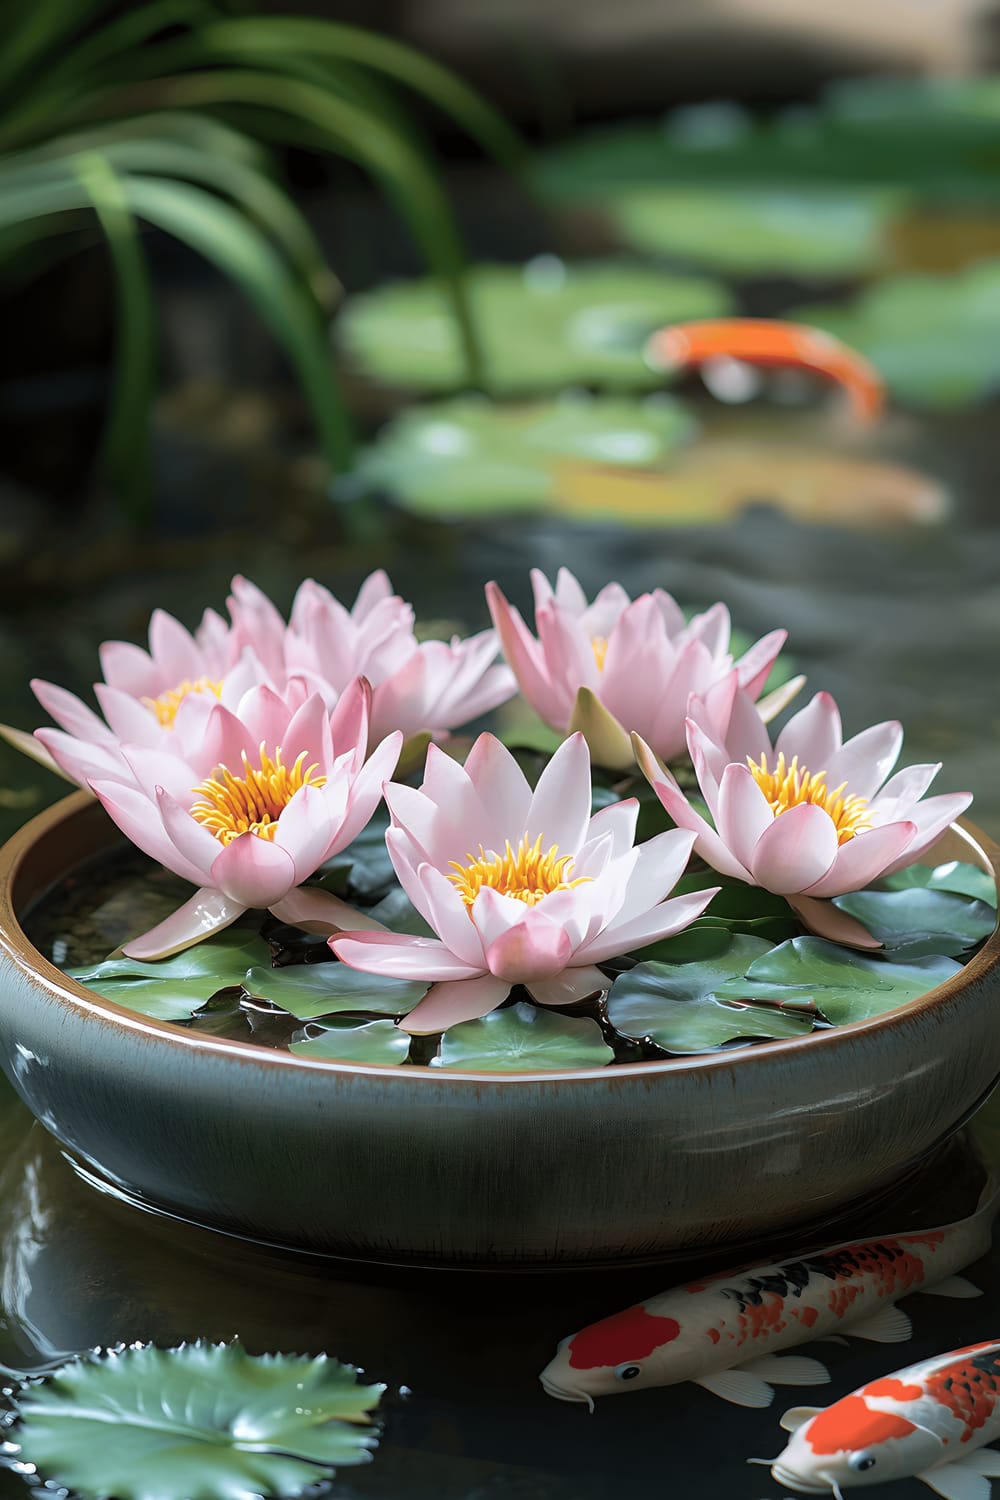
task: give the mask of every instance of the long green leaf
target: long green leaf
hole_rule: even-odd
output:
[[[332,372],[323,323],[301,287],[270,243],[243,215],[222,200],[190,184],[132,176],[123,181],[132,212],[188,244],[241,286],[286,352],[295,369],[311,406],[325,454],[333,469],[340,471],[349,467],[353,445],[343,404]]]
[[[105,233],[115,273],[117,293],[116,364],[113,400],[104,443],[104,465],[125,512],[137,526],[148,525],[150,514],[149,421],[155,382],[155,334],[152,298],[144,258],[122,183],[105,155],[90,152],[76,159],[75,170]]]
[[[0,96],[9,104],[10,97],[15,91],[24,92],[28,89],[34,67],[42,58],[55,52],[111,4],[111,0],[30,0],[30,2],[9,7],[5,19],[3,46],[0,50]]]
[[[281,67],[283,60],[295,57],[350,64],[384,74],[430,100],[457,123],[490,154],[513,170],[522,171],[525,163],[524,143],[498,112],[451,71],[404,44],[367,30],[319,18],[247,16],[203,26],[188,43],[178,42],[169,59],[171,69],[196,65],[208,56]]]
[[[154,96],[159,105],[200,108],[231,104],[248,106],[306,122],[323,133],[328,146],[372,172],[396,201],[429,263],[445,282],[462,335],[471,380],[478,383],[481,365],[478,343],[461,274],[465,258],[451,208],[437,178],[408,140],[364,109],[313,84],[263,72],[244,70],[225,70],[163,80],[156,87]]]

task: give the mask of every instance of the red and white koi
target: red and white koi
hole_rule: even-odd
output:
[[[791,1489],[810,1494],[830,1493],[842,1500],[842,1490],[905,1477],[918,1479],[947,1500],[990,1500],[990,1477],[1000,1476],[1000,1452],[984,1447],[1000,1437],[1000,1341],[974,1344],[913,1365],[873,1381],[825,1409],[802,1407],[785,1413],[780,1424],[794,1435],[776,1460],[750,1460],[770,1465],[773,1478]]]
[[[775,1384],[822,1384],[830,1378],[824,1365],[812,1358],[774,1358],[777,1353],[808,1341],[843,1333],[884,1343],[906,1340],[911,1332],[909,1318],[893,1304],[907,1294],[920,1291],[957,1298],[980,1295],[977,1289],[955,1273],[987,1252],[1000,1189],[989,1182],[972,1217],[940,1228],[835,1246],[800,1258],[715,1275],[682,1285],[593,1324],[563,1340],[539,1380],[554,1398],[587,1403],[591,1410],[597,1396],[690,1381],[735,1404],[753,1407],[769,1406]]]

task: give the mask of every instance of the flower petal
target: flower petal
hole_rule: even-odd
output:
[[[540,835],[545,849],[554,843],[562,854],[573,855],[584,841],[591,814],[592,794],[589,751],[582,734],[572,734],[555,752],[538,779],[528,812],[525,829],[530,844]]]
[[[717,811],[718,832],[739,861],[748,868],[752,868],[754,850],[759,839],[774,822],[774,812],[746,764],[732,763],[726,767],[720,786]]]
[[[444,873],[425,862],[417,871],[417,878],[424,891],[428,919],[431,925],[452,952],[465,962],[479,969],[485,968],[484,948],[475,924],[470,920],[469,911],[455,886]]]
[[[537,978],[551,977],[563,969],[572,953],[571,941],[563,927],[553,922],[536,908],[528,907],[521,921],[498,936],[486,951],[486,960],[491,973],[512,983],[524,982]]]
[[[777,816],[756,843],[750,868],[754,882],[773,893],[785,895],[806,890],[820,880],[833,864],[838,848],[836,829],[829,815],[815,804],[804,803],[793,807]]]
[[[720,873],[752,884],[756,883],[750,874],[730,852],[715,830],[691,805],[670,773],[659,767],[650,749],[638,736],[633,736],[638,762],[665,810],[678,826],[696,832],[694,851]]]
[[[720,888],[715,886],[664,901],[626,924],[608,927],[592,942],[578,950],[576,957],[595,963],[599,963],[679,932],[702,914]]]
[[[229,926],[243,913],[246,908],[224,896],[220,891],[208,888],[199,890],[172,915],[141,936],[123,945],[122,951],[127,957],[148,961],[164,958],[193,946],[208,936]]]
[[[842,745],[841,717],[836,702],[828,692],[819,692],[791,718],[778,736],[774,746],[775,757],[783,752],[788,762],[797,754],[799,763],[815,774],[828,768],[829,762]]]
[[[914,837],[904,854],[884,869],[883,874],[888,875],[915,862],[934,845],[937,840],[956,819],[965,811],[972,801],[972,793],[955,793],[937,796],[919,804],[910,811],[909,818],[916,826]]]
[[[840,847],[833,864],[825,876],[808,889],[807,895],[823,898],[831,897],[862,889],[881,876],[890,865],[909,849],[917,830],[914,821],[903,821],[883,825],[863,831]]]
[[[753,701],[758,698],[769,676],[774,664],[787,638],[787,630],[779,629],[767,634],[750,647],[735,664],[740,687]]]
[[[240,835],[221,850],[211,868],[211,879],[230,900],[242,902],[246,907],[270,907],[281,899],[296,884],[295,865],[290,855],[278,845],[251,832]]]
[[[841,911],[829,901],[816,899],[810,896],[795,895],[788,897],[789,904],[805,927],[812,933],[843,946],[867,950],[876,950],[884,946],[857,919]]]
[[[169,836],[150,797],[133,785],[94,778],[90,783],[91,788],[115,823],[131,842],[174,873],[196,885],[200,885],[204,878],[204,872],[181,854]]]
[[[155,786],[156,807],[167,834],[180,854],[200,871],[200,883],[207,883],[212,866],[220,851],[220,843],[210,831],[191,816],[189,807],[161,786]]]
[[[832,789],[846,781],[848,794],[870,798],[878,791],[894,766],[902,747],[903,731],[898,721],[887,721],[868,728],[845,743],[827,762],[827,785]]]
[[[42,706],[66,733],[83,740],[99,743],[113,742],[115,736],[105,723],[75,695],[62,688],[39,679],[32,679],[30,685],[36,698]]]
[[[274,843],[286,851],[294,863],[294,882],[297,886],[310,877],[329,855],[335,832],[342,823],[342,807],[335,804],[331,810],[327,793],[330,788],[306,784],[295,793],[280,813]]]
[[[435,984],[421,1001],[398,1023],[401,1030],[414,1035],[427,1034],[443,1031],[462,1022],[481,1018],[501,1004],[510,990],[510,984],[489,974],[466,979]]]
[[[496,824],[496,831],[489,840],[489,846],[495,846],[498,838],[502,840],[526,826],[532,798],[532,789],[514,757],[494,735],[484,733],[477,738],[465,761],[464,773],[474,787],[479,802]],[[432,755],[428,750],[428,766]],[[425,789],[432,790],[426,780]]]
[[[585,965],[563,969],[561,974],[548,978],[533,979],[527,986],[534,999],[540,1004],[548,1006],[565,1006],[577,1003],[596,993],[609,990],[610,980],[596,967]]]
[[[523,695],[541,717],[556,728],[565,728],[571,704],[570,696],[562,693],[557,704],[545,655],[518,611],[510,605],[496,583],[491,581],[486,587],[486,599],[504,656],[514,673]],[[562,723],[554,723],[553,715],[558,716],[560,708],[566,708]]]
[[[339,898],[317,886],[298,886],[279,901],[271,904],[270,913],[280,921],[310,932],[328,935],[337,932],[364,930],[383,932],[388,931],[383,924],[350,906]]]
[[[463,962],[440,940],[394,933],[352,930],[330,940],[330,947],[343,962],[364,971],[411,979],[433,981],[463,979],[481,974],[482,970]]]

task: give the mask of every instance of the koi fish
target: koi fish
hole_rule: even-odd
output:
[[[974,1344],[904,1368],[867,1384],[827,1408],[802,1407],[786,1412],[780,1423],[793,1436],[776,1460],[749,1460],[769,1465],[773,1477],[788,1488],[812,1494],[831,1493],[841,1500],[843,1488],[866,1486],[898,1478],[916,1478],[947,1500],[990,1500],[990,1477],[1000,1476],[1000,1452],[983,1446],[1000,1437],[1000,1341]]]
[[[675,324],[654,333],[646,345],[646,359],[654,368],[673,371],[690,365],[737,362],[758,366],[789,366],[820,374],[838,383],[846,392],[857,420],[866,425],[876,422],[882,414],[885,402],[885,384],[873,364],[827,331],[782,320],[737,318]]]
[[[992,1221],[1000,1201],[1000,1184],[990,1179],[975,1211],[968,1219],[927,1231],[840,1245],[798,1259],[723,1273],[678,1287],[601,1320],[562,1340],[539,1379],[547,1393],[558,1399],[587,1403],[592,1412],[596,1396],[690,1381],[735,1404],[756,1408],[771,1404],[774,1384],[826,1384],[828,1369],[814,1358],[776,1357],[776,1353],[808,1341],[842,1334],[887,1343],[907,1340],[912,1330],[907,1314],[893,1304],[907,1294],[920,1291],[950,1297],[978,1297],[979,1290],[955,1273],[988,1252]]]

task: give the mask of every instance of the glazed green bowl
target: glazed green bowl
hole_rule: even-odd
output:
[[[579,1071],[497,1074],[337,1063],[216,1038],[126,1011],[67,977],[32,947],[21,918],[57,881],[120,844],[120,835],[93,799],[77,793],[37,817],[0,851],[0,1063],[20,1097],[92,1179],[144,1206],[251,1239],[357,1258],[409,1263],[571,1265],[665,1256],[735,1244],[821,1221],[886,1188],[958,1128],[1000,1076],[1000,936],[996,933],[956,977],[888,1015],[791,1041],[688,1058]],[[975,829],[955,825],[932,859],[961,858],[996,873],[999,851]]]

